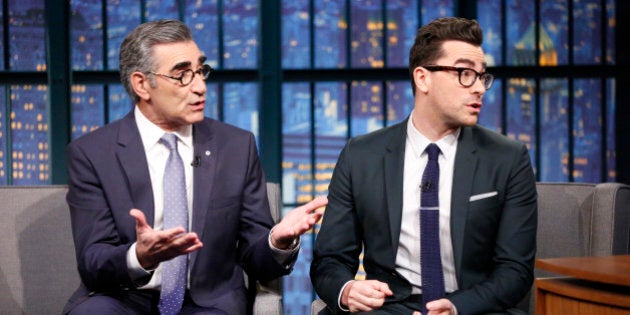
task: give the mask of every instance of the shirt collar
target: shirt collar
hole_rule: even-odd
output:
[[[413,124],[413,112],[409,117],[407,124],[407,139],[411,146],[413,153],[416,158],[420,158],[426,147],[432,142],[417,130]],[[447,159],[454,157],[457,145],[457,141],[462,128],[458,128],[453,132],[447,135],[435,142],[438,146],[443,156]]]
[[[139,110],[138,106],[135,106],[134,111],[135,119],[142,141],[145,151],[146,152],[154,146],[166,132],[152,122]],[[177,136],[180,142],[192,149],[192,125],[187,125],[172,133]]]

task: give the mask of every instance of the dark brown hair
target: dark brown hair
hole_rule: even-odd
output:
[[[411,47],[409,57],[409,72],[413,91],[415,96],[415,85],[413,75],[413,70],[419,66],[426,65],[433,63],[438,59],[443,56],[442,43],[449,40],[455,40],[462,41],[477,46],[481,46],[483,41],[483,35],[482,30],[476,20],[456,17],[443,17],[432,21],[418,29],[413,46]]]

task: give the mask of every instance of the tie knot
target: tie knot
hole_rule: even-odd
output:
[[[160,142],[164,144],[168,149],[172,151],[177,149],[177,137],[175,134],[171,133],[165,133],[160,140]]]
[[[427,152],[429,160],[436,161],[440,152],[440,150],[438,146],[434,143],[430,143],[426,148],[425,151]]]

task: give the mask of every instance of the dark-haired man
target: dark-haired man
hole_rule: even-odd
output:
[[[329,187],[328,204],[314,250],[311,278],[317,293],[333,312],[368,312],[372,314],[410,314],[422,311],[426,314],[477,314],[518,312],[514,307],[528,293],[533,281],[537,218],[535,179],[527,149],[524,145],[477,125],[484,93],[492,86],[493,76],[487,72],[482,47],[482,30],[476,21],[462,18],[440,18],[420,28],[410,52],[409,68],[414,97],[414,108],[408,119],[399,124],[351,139],[341,153]],[[362,250],[366,280],[354,280]]]

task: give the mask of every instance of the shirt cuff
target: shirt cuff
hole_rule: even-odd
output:
[[[140,264],[136,254],[136,241],[130,247],[127,252],[126,257],[126,261],[129,275],[132,281],[137,284],[142,285],[146,284],[147,280],[146,279],[150,279],[150,276],[152,276],[154,270],[145,270]]]
[[[285,269],[291,269],[295,261],[294,258],[300,249],[301,239],[300,237],[296,238],[288,249],[282,249],[276,248],[273,244],[271,240],[271,236],[273,228],[269,232],[268,238],[268,242],[272,252],[274,259],[281,265],[285,267]]]
[[[345,312],[349,312],[349,309],[345,308],[342,304],[341,299],[342,301],[342,297],[345,287],[346,287],[352,282],[356,280],[350,280],[343,285],[340,291],[338,298],[338,306],[341,310]]]

